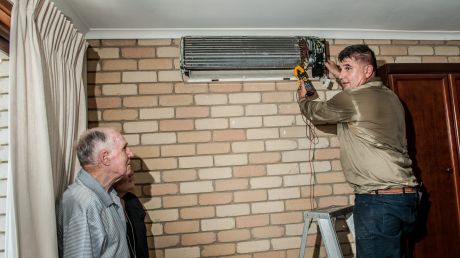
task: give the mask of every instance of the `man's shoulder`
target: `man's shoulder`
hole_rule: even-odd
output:
[[[96,193],[82,183],[77,181],[69,186],[63,194],[61,202],[63,205],[68,204],[68,205],[85,207],[97,205],[100,201]]]

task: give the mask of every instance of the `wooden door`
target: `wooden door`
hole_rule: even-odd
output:
[[[427,202],[421,207],[420,214],[425,214],[426,221],[418,225],[417,234],[414,242],[413,257],[420,258],[453,257],[460,257],[460,233],[458,189],[459,168],[458,157],[460,143],[458,139],[456,116],[460,117],[458,106],[460,95],[456,95],[454,101],[453,94],[460,93],[460,82],[459,88],[451,87],[451,82],[459,79],[460,77],[451,78],[446,74],[391,74],[388,81],[389,85],[400,98],[406,110],[406,119],[408,146],[413,163],[413,167],[417,177],[422,180],[426,191],[424,198]]]

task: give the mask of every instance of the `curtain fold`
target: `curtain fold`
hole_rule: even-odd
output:
[[[75,29],[70,21],[48,0],[17,0],[13,3],[10,45],[10,155],[7,197],[7,206],[6,257],[58,257],[57,248],[55,204],[67,185],[72,182],[77,167],[73,145],[79,134],[86,129],[86,92],[83,79],[83,63],[87,44],[82,34]]]

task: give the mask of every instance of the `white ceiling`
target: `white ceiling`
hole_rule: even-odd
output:
[[[264,35],[283,36],[296,35],[317,36],[326,38],[395,39],[437,39],[456,40],[460,39],[460,0],[293,0],[52,0],[74,23],[89,39],[94,38],[173,38],[189,35],[195,36],[228,35]]]

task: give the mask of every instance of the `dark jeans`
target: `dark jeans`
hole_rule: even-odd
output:
[[[355,194],[355,205],[353,211],[356,239],[357,258],[401,258],[401,247],[402,237],[410,233],[413,229],[416,220],[417,200],[417,194],[413,193],[408,193],[404,194]]]

